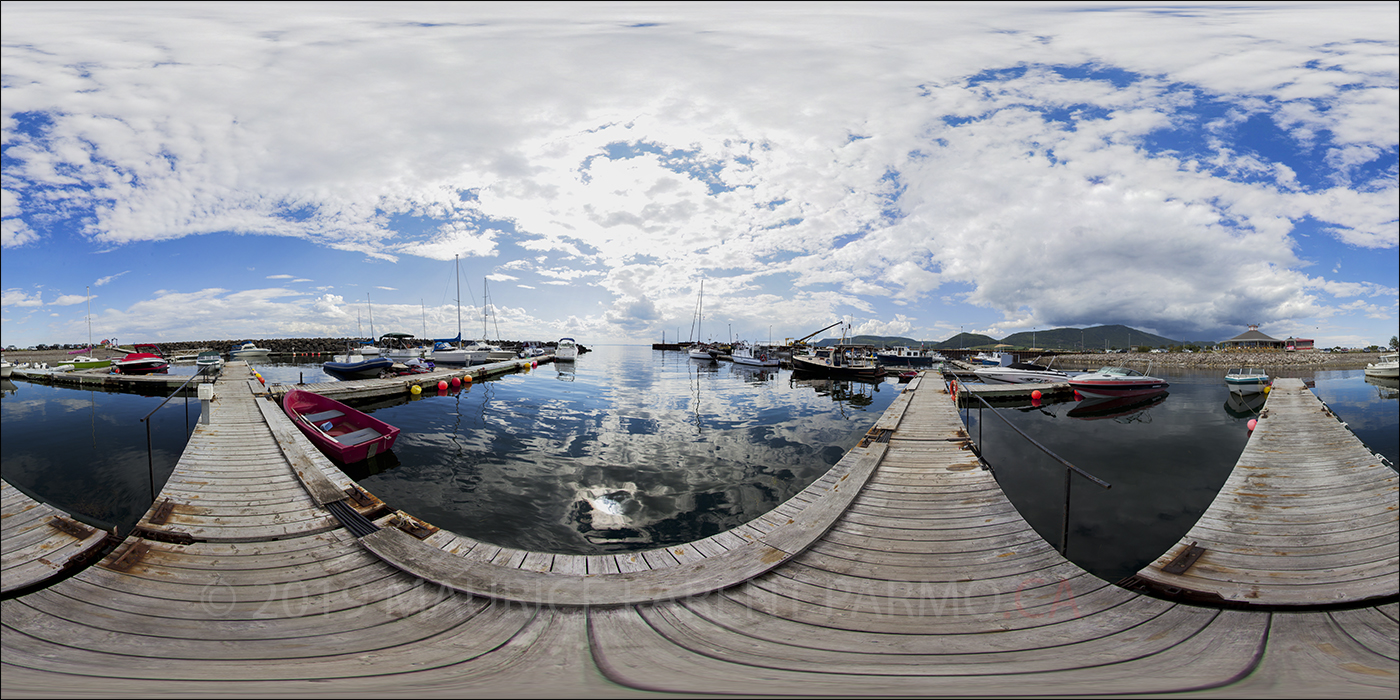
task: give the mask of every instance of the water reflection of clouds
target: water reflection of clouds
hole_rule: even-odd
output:
[[[366,486],[394,505],[445,528],[499,545],[558,552],[593,553],[686,541],[736,526],[766,512],[801,489],[835,463],[864,431],[826,397],[809,388],[791,386],[778,375],[756,383],[746,372],[710,371],[693,364],[668,361],[645,347],[591,352],[577,363],[573,382],[562,385],[552,375],[506,377],[495,384],[491,401],[473,391],[461,394],[462,413],[481,420],[456,428],[442,410],[442,396],[390,409],[415,414],[400,421],[382,416],[405,430],[395,451],[403,464],[393,474],[374,476],[389,483]],[[872,424],[880,412],[874,409],[860,414]],[[897,392],[885,392],[886,404]]]

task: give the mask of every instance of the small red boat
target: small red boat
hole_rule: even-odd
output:
[[[391,449],[399,433],[400,429],[337,401],[308,391],[293,390],[284,395],[282,404],[284,411],[304,434],[325,454],[333,460],[343,464],[355,463]]]

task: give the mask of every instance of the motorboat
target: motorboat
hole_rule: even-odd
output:
[[[249,341],[232,347],[228,354],[231,359],[241,360],[267,358],[270,353],[270,349],[258,347],[255,343]]]
[[[980,352],[971,358],[971,364],[986,366],[1000,366],[1004,364],[1008,364],[1013,361],[1012,356],[999,352]]]
[[[1144,396],[1165,391],[1169,385],[1166,381],[1129,368],[1113,366],[1106,366],[1096,371],[1068,377],[1067,381],[1073,389],[1083,396],[1113,398],[1132,396]]]
[[[392,368],[395,364],[394,360],[387,357],[365,357],[361,355],[349,355],[347,356],[333,356],[332,360],[322,364],[323,371],[328,374],[340,380],[348,380],[377,378]]]
[[[1228,393],[1224,407],[1227,413],[1233,417],[1242,419],[1257,418],[1260,414],[1267,400],[1267,395],[1263,393],[1243,394],[1232,391]]]
[[[87,355],[78,355],[63,364],[71,364],[76,369],[89,369],[109,367],[113,362],[109,359],[100,359]]]
[[[415,358],[421,358],[428,354],[428,348],[414,342],[415,338],[412,334],[402,333],[388,333],[380,336],[378,345],[376,349],[379,356],[386,357],[399,362]]]
[[[911,348],[902,346],[882,349],[876,352],[876,359],[879,364],[889,367],[931,367],[935,364],[945,360],[942,355],[934,351]]]
[[[113,373],[129,375],[140,375],[158,373],[167,373],[169,366],[169,362],[158,354],[143,352],[129,353],[124,357],[111,363]]]
[[[802,355],[794,354],[792,358],[793,370],[832,377],[876,380],[884,375],[884,369],[870,357],[849,355],[843,347],[839,346],[814,349],[810,354]]]
[[[282,406],[285,413],[310,440],[329,458],[343,464],[352,464],[392,449],[400,429],[337,401],[308,391],[292,390],[283,397]]]
[[[571,362],[576,360],[578,349],[576,341],[572,338],[568,337],[564,337],[559,340],[554,351],[554,358],[556,362],[561,361]]]
[[[1224,380],[1230,392],[1244,395],[1262,393],[1271,385],[1271,380],[1268,374],[1260,370],[1252,368],[1232,368],[1226,374]]]
[[[218,351],[210,350],[200,352],[195,361],[196,368],[198,372],[212,373],[221,370],[224,364],[224,360],[222,356]]]
[[[1400,353],[1389,353],[1380,355],[1375,363],[1368,363],[1365,372],[1365,376],[1371,377],[1390,378],[1400,378]]]
[[[776,354],[771,354],[766,350],[756,350],[747,344],[743,344],[733,349],[731,356],[732,361],[737,364],[760,367],[779,367],[782,362]]]
[[[1034,362],[1012,362],[1006,365],[992,366],[984,366],[973,370],[974,374],[984,381],[989,381],[1007,383],[1043,383],[1066,382],[1070,375],[1065,372]]]
[[[12,376],[14,365],[8,361],[0,360],[0,378],[8,378]]]

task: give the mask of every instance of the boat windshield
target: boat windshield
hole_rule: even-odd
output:
[[[1107,366],[1100,369],[1098,373],[1111,376],[1143,376],[1141,372],[1129,368],[1112,366]]]

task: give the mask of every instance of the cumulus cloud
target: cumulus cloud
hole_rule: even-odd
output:
[[[702,278],[712,312],[755,327],[777,314],[796,327],[819,327],[833,318],[865,316],[858,327],[902,333],[934,332],[943,303],[971,304],[1003,327],[1122,323],[1180,332],[1355,311],[1337,300],[1394,289],[1392,281],[1303,274],[1313,253],[1297,228],[1304,221],[1346,248],[1392,254],[1400,244],[1396,181],[1397,61],[1394,5],[1213,7],[1185,10],[1069,4],[848,6],[814,14],[779,5],[551,6],[548,21],[509,5],[426,5],[245,7],[204,3],[169,12],[154,6],[6,6],[4,248],[26,249],[69,228],[95,247],[233,233],[292,238],[382,261],[474,259],[501,263],[486,279],[606,295],[593,314],[573,309],[542,325],[643,338],[691,314]],[[325,295],[317,306],[279,294],[258,301],[273,317],[345,305]],[[237,320],[226,293],[199,292]]]

